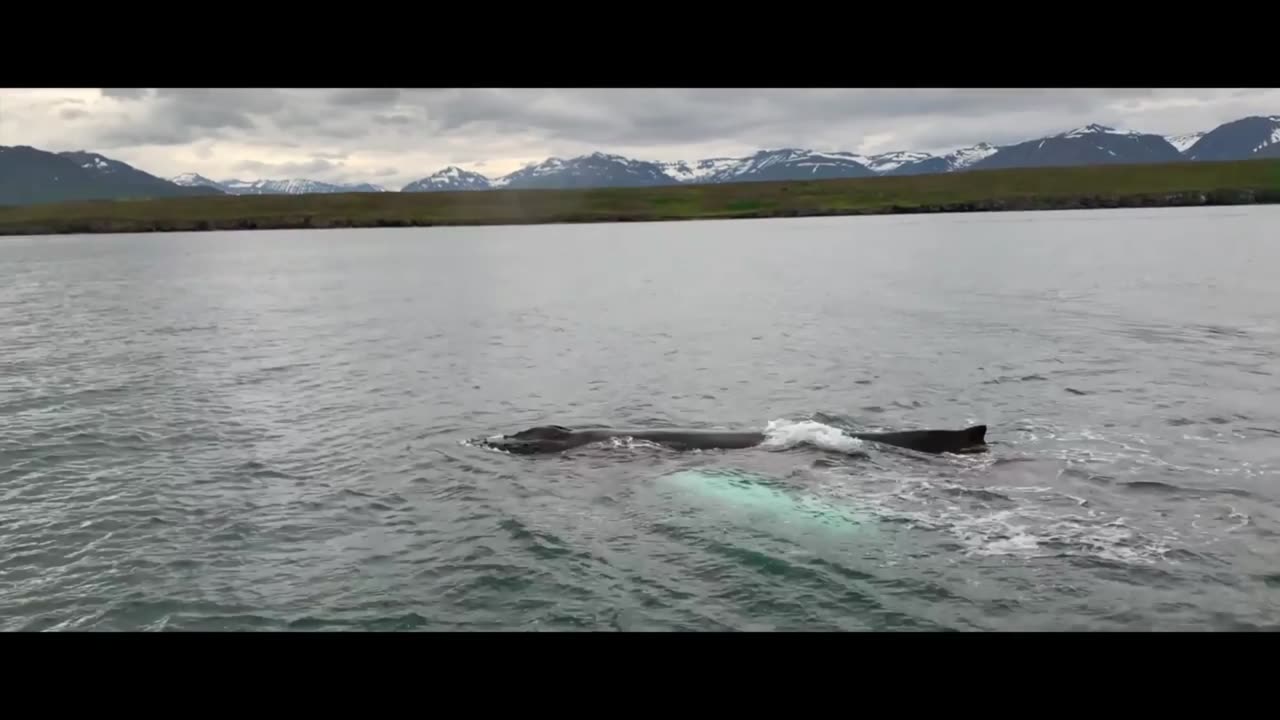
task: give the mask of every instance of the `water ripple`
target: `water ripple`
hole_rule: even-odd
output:
[[[1111,210],[1080,236],[1080,215],[827,219],[768,222],[3,239],[0,249],[0,563],[0,629],[56,631],[663,630],[1275,629],[1280,623],[1274,558],[1280,550],[1280,387],[1273,369],[1279,348],[1272,209],[1141,216]],[[517,457],[465,444],[463,439],[545,423],[763,428],[778,419],[863,429],[989,424],[993,453],[983,458],[925,458],[876,447],[857,457],[803,445],[776,452],[679,453],[625,442],[552,457]],[[716,500],[663,483],[681,472],[712,484],[729,472],[751,482]]]

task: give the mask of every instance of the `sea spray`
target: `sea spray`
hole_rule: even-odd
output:
[[[807,444],[825,450],[847,453],[865,453],[865,443],[835,427],[811,420],[799,421],[777,419],[769,422],[764,432],[766,439],[760,447],[771,449],[786,449],[803,444]]]

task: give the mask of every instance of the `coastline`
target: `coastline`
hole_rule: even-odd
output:
[[[72,202],[0,207],[0,235],[37,235],[293,229],[507,225],[632,222],[935,213],[957,213],[1114,208],[1280,204],[1280,158],[1229,162],[1199,162],[1006,169],[909,176],[626,188],[464,191],[421,193],[368,193],[191,197],[138,200]]]

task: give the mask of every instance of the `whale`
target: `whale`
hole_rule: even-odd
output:
[[[657,429],[573,428],[552,424],[532,427],[519,432],[478,439],[479,444],[495,449],[521,455],[558,453],[589,444],[614,439],[631,439],[651,442],[676,450],[713,449],[746,449],[762,445],[768,437],[764,432],[684,429]],[[985,452],[988,448],[985,438],[987,426],[983,424],[960,429],[928,429],[870,433],[841,432],[856,439],[931,454],[953,453],[958,454]]]

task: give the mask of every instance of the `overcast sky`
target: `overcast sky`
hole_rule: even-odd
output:
[[[189,170],[217,180],[300,177],[332,181],[373,181],[393,189],[452,164],[494,177],[552,156],[568,157],[600,150],[653,161],[743,155],[761,148],[789,146],[870,154],[903,149],[938,153],[984,141],[1000,143],[1035,138],[1093,122],[1169,135],[1211,129],[1218,124],[1251,114],[1280,115],[1280,89],[1119,90],[643,89],[160,89],[0,89],[0,145],[29,145],[54,151],[87,149],[115,158],[166,178]]]

